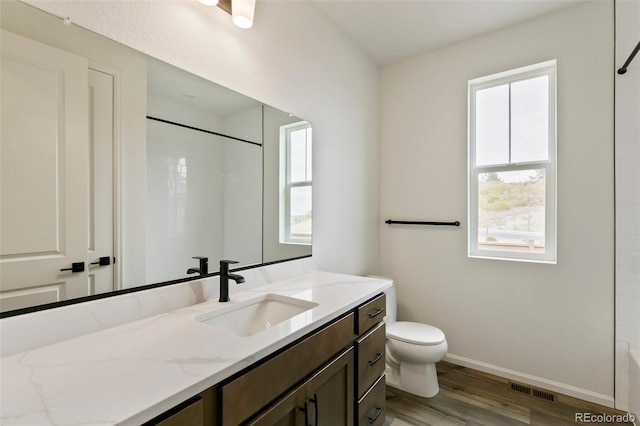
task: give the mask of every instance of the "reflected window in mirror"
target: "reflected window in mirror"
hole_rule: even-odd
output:
[[[303,121],[280,127],[281,158],[280,165],[281,186],[280,243],[311,244],[312,240],[312,129],[310,123]]]

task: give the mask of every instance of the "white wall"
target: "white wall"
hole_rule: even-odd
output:
[[[195,1],[114,2],[101,0],[85,1],[56,1],[28,0],[32,4],[61,16],[69,16],[76,23],[194,73],[310,121],[314,129],[314,251],[320,269],[357,274],[376,272],[378,267],[379,245],[378,209],[379,201],[379,159],[377,127],[378,99],[378,68],[339,33],[311,2],[257,2],[254,27],[244,32],[233,25],[228,15],[217,8],[207,8]]]
[[[461,220],[461,228],[381,226],[381,273],[394,279],[398,288],[399,318],[429,323],[441,328],[447,336],[450,361],[612,406],[614,386],[614,331],[613,94],[613,1],[594,1],[384,67],[381,71],[381,219]],[[556,58],[558,62],[558,265],[474,259],[467,258],[467,80]]]
[[[624,75],[616,75],[616,122],[615,126],[616,172],[616,409],[629,410],[640,416],[640,381],[632,382],[631,370],[640,368],[629,354],[630,350],[640,351],[640,99],[640,56],[636,56]],[[616,68],[620,68],[640,40],[640,0],[616,0]],[[635,394],[632,390],[635,385]]]

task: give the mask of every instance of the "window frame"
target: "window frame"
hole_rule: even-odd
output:
[[[556,208],[557,168],[557,60],[552,60],[468,81],[468,221],[469,225],[468,242],[468,257],[557,264],[557,212]],[[548,75],[549,103],[549,139],[547,160],[513,163],[509,157],[509,163],[476,166],[476,154],[475,109],[476,91],[533,78]],[[478,190],[480,174],[528,170],[545,169],[545,253],[518,251],[483,249],[479,247],[478,210]],[[509,107],[509,122],[511,126],[511,107]],[[512,143],[510,131],[509,138],[509,151]]]
[[[280,169],[281,192],[280,203],[280,244],[311,245],[313,237],[313,230],[311,234],[308,238],[293,237],[291,231],[291,192],[293,188],[308,187],[312,188],[313,178],[310,180],[291,182],[291,140],[290,136],[292,132],[304,129],[311,129],[312,127],[310,123],[306,121],[301,121],[280,127],[280,140],[281,144],[280,149],[281,156],[280,161],[281,166]],[[312,149],[312,146],[306,149]]]

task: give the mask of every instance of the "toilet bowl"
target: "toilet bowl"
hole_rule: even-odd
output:
[[[441,361],[447,353],[448,346],[444,333],[438,328],[424,324],[412,322],[396,321],[397,308],[395,286],[385,290],[387,314],[385,318],[386,326],[386,381],[388,385],[419,396],[428,398],[437,395],[439,388],[435,363]]]

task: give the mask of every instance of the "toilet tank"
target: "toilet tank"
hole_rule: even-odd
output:
[[[386,295],[386,310],[385,323],[390,324],[395,323],[397,318],[397,308],[396,289],[394,285],[393,285],[384,291]]]

